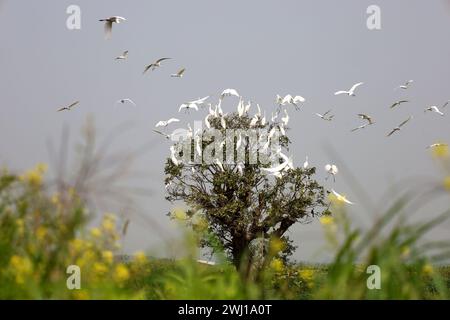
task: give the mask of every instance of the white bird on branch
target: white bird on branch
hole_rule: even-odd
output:
[[[360,86],[364,84],[363,82],[359,82],[352,86],[350,90],[346,91],[343,91],[345,90],[335,92],[335,95],[338,95],[345,94],[349,96],[355,96],[355,90]]]
[[[289,117],[288,113],[286,109],[284,109],[285,116],[283,117],[281,117],[281,119],[284,125],[287,126],[290,118]]]
[[[308,156],[306,156],[305,162],[303,164],[303,168],[306,169],[310,166],[309,165]]]
[[[182,162],[180,161],[176,158],[176,153],[175,146],[171,146],[170,148],[171,154],[171,161],[175,164],[173,165],[177,166]]]

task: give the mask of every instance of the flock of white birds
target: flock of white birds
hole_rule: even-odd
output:
[[[204,120],[205,125],[209,130],[211,126],[210,119],[219,118],[223,129],[227,128],[226,118],[227,114],[222,111],[222,101],[227,97],[235,97],[239,99],[237,107],[237,114],[241,117],[248,114],[252,106],[252,102],[245,103],[243,97],[234,89],[225,89],[220,95],[218,104],[207,103],[209,96],[185,102],[180,105],[178,111],[188,112],[192,110],[198,111],[207,106],[209,111]],[[279,116],[281,121],[277,126],[273,126],[269,133],[267,142],[263,145],[262,150],[266,151],[277,129],[284,136],[289,120],[288,106],[292,106],[296,111],[300,110],[306,99],[299,95],[288,94],[283,97],[277,94],[275,100],[278,109],[272,111],[270,120],[274,123]],[[294,168],[293,159],[281,152],[280,147],[275,154],[284,161],[271,168],[260,169],[278,178],[282,177],[285,172]],[[111,38],[113,25],[126,21],[125,17],[113,16],[98,21],[105,22],[105,39]],[[261,110],[260,105],[256,104],[257,111],[251,119],[249,127],[263,126],[267,123],[266,112]],[[424,113],[430,112],[444,117],[444,110],[450,103],[450,99],[441,106],[432,105],[425,108]],[[365,83],[359,81],[348,90],[341,90],[334,93],[335,96],[344,95],[355,97],[357,89]],[[375,124],[373,118],[366,114],[357,114],[365,122],[350,131],[354,132]],[[188,123],[187,137],[196,139],[196,150],[201,157],[202,151],[200,145],[200,130],[194,133]],[[172,59],[167,57],[163,57],[145,66],[143,74],[161,67],[163,62]],[[324,168],[327,174],[326,181],[331,176],[335,183],[339,168],[334,164],[327,164]],[[414,117],[410,116],[394,128],[388,132],[387,137],[391,136],[402,129]],[[171,119],[158,121],[154,127],[167,128],[170,124],[180,122],[179,118],[169,118]],[[332,121],[336,115],[331,114],[332,110],[328,110],[324,113],[315,113],[316,116],[326,121]],[[172,145],[170,149],[172,162],[177,166],[183,162],[176,157],[176,148]],[[331,191],[338,200],[350,204],[355,204],[333,189]],[[157,130],[152,130],[170,140],[176,140],[176,133],[167,133]],[[409,80],[393,90],[408,90],[415,81]],[[124,98],[116,101],[116,104],[128,104],[137,106],[131,98]],[[58,109],[57,111],[70,111],[81,102],[77,101],[69,105]],[[186,68],[182,68],[177,72],[169,76],[175,78],[183,78]],[[409,102],[409,100],[400,100],[393,103],[389,109],[393,109]],[[128,49],[114,59],[120,61],[128,59]],[[225,171],[222,162],[218,158],[213,161],[221,171]],[[236,167],[241,176],[244,171],[244,163],[239,163]],[[434,148],[448,145],[441,143],[433,143],[426,148]],[[310,163],[307,156],[302,168],[307,169]],[[237,149],[244,142],[241,135],[237,141]],[[223,141],[221,147],[226,142]]]

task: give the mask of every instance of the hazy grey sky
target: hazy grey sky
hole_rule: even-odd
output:
[[[152,194],[139,202],[144,214],[158,221],[164,233],[176,234],[165,214],[172,206],[164,200],[163,163],[168,153],[168,143],[151,132],[156,121],[177,116],[179,103],[207,95],[216,95],[226,88],[235,88],[246,98],[259,103],[269,114],[275,107],[273,102],[276,94],[299,94],[307,99],[304,110],[291,114],[292,153],[298,166],[307,154],[311,164],[318,167],[318,180],[346,194],[357,203],[359,199],[345,180],[345,169],[335,183],[324,181],[323,165],[332,161],[343,168],[345,164],[329,157],[325,145],[332,145],[375,202],[381,205],[381,197],[394,183],[411,176],[439,177],[439,171],[424,148],[437,140],[450,141],[450,108],[446,117],[422,113],[426,105],[441,105],[450,98],[450,6],[447,0],[396,0],[298,1],[231,0],[225,1],[198,0],[184,1],[48,0],[32,1],[4,1],[0,11],[0,86],[1,90],[0,125],[0,163],[19,170],[49,159],[45,141],[51,139],[56,143],[64,125],[71,129],[71,148],[78,139],[80,129],[88,114],[94,115],[98,129],[103,137],[119,124],[132,121],[133,129],[116,142],[114,150],[132,148],[154,140],[152,150],[139,158],[135,169],[149,177],[138,183],[152,189]],[[306,260],[320,260],[315,254],[322,244],[320,227],[317,222],[311,225],[292,228],[291,235],[300,246],[295,257]],[[127,251],[158,248],[161,239],[137,218],[132,221],[126,244]],[[73,3],[82,9],[82,30],[71,31],[66,28],[66,8]],[[366,8],[373,3],[381,8],[382,30],[372,32],[366,28]],[[119,14],[127,18],[126,22],[114,28],[111,41],[104,40],[103,25],[97,19]],[[353,134],[349,130],[361,122],[355,115],[361,112],[373,115],[376,125]],[[164,56],[175,58],[153,73],[142,76],[144,65]],[[359,80],[365,82],[355,98],[332,95],[335,91],[348,88]],[[372,219],[361,204],[352,207],[357,223],[368,224]],[[386,133],[410,115],[415,117],[399,134],[386,139]],[[312,113],[323,112],[332,108],[337,118],[331,123],[320,120]],[[56,113],[55,109],[80,99],[80,106],[69,113]],[[139,107],[113,106],[116,100],[125,97],[133,99]],[[388,105],[402,97],[413,101],[391,112]],[[409,90],[400,92],[393,89],[410,78],[416,80]],[[183,79],[173,79],[168,76],[181,67],[188,68]],[[125,50],[129,50],[129,60],[120,62],[113,60]],[[192,122],[201,118],[195,113],[183,118]],[[448,233],[449,224],[445,224],[436,235]],[[225,107],[235,111],[234,101]]]

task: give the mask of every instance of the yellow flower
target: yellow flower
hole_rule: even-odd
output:
[[[175,209],[173,213],[173,217],[178,220],[187,220],[187,215],[185,211],[181,209]]]
[[[92,228],[90,231],[92,236],[95,238],[100,238],[102,234],[101,230],[98,228]]]
[[[438,158],[446,158],[449,154],[449,148],[447,144],[441,143],[436,143],[431,149],[433,157]]]
[[[315,273],[315,270],[311,269],[304,269],[299,271],[299,277],[306,282],[306,283],[308,287],[312,287]]]
[[[81,290],[77,290],[73,292],[73,295],[74,299],[79,300],[88,300],[89,298],[89,293],[86,291]]]
[[[444,180],[443,184],[444,188],[448,191],[450,191],[450,176],[447,176]]]
[[[422,270],[423,274],[428,276],[432,274],[434,271],[434,269],[432,265],[428,263],[426,264],[422,267]]]
[[[101,276],[102,275],[106,274],[108,271],[108,267],[104,264],[100,262],[95,262],[93,265],[93,269],[95,273]]]
[[[45,238],[47,234],[47,228],[46,228],[43,226],[39,226],[36,231],[36,237],[39,241],[43,241]]]
[[[26,171],[20,178],[20,180],[26,182],[32,186],[37,187],[41,185],[43,180],[43,176],[47,170],[47,165],[41,163],[36,165],[33,169]]]
[[[115,271],[113,276],[114,280],[120,283],[123,282],[127,281],[129,279],[130,275],[128,268],[123,264],[118,264],[115,269]]]
[[[16,283],[21,284],[25,283],[25,277],[32,273],[32,264],[28,257],[22,257],[17,255],[13,255],[10,259],[10,263],[9,264],[12,271],[15,275],[15,279]]]
[[[276,258],[271,261],[270,266],[275,272],[281,272],[283,269],[283,263],[280,259]]]
[[[270,253],[273,255],[278,253],[284,250],[286,246],[285,242],[279,238],[273,238],[270,243]]]
[[[334,218],[328,215],[327,215],[320,217],[320,219],[319,220],[322,225],[329,225],[334,224]]]
[[[109,219],[104,219],[102,223],[102,227],[105,231],[109,232],[113,232],[115,229],[115,222]]]
[[[24,220],[19,218],[19,219],[16,220],[17,230],[17,232],[20,234],[18,235],[23,235],[25,228],[25,224]]]
[[[139,251],[135,253],[134,258],[134,262],[138,264],[145,264],[147,261],[147,257],[145,253],[141,251]]]
[[[113,255],[112,251],[103,251],[102,254],[103,259],[109,264],[112,264],[113,262],[114,255]]]

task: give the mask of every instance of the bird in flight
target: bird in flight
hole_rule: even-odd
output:
[[[399,106],[404,103],[408,103],[410,101],[408,100],[400,100],[398,101],[397,101],[390,106],[391,110],[392,109],[396,107]]]
[[[444,116],[444,113],[440,111],[438,107],[436,106],[431,106],[424,109],[425,114],[427,112],[434,112],[442,116]]]
[[[65,111],[69,111],[74,107],[79,104],[79,101],[77,101],[73,103],[68,106],[64,107],[61,108],[56,111],[58,112]]]
[[[128,53],[129,51],[127,50],[125,51],[120,55],[115,58],[115,60],[126,60],[128,57]]]
[[[450,104],[450,100],[448,100],[448,102],[447,100],[441,108],[442,108],[442,109],[446,107],[446,106]]]
[[[334,190],[332,188],[332,192],[336,198],[337,201],[344,202],[348,204],[349,204],[353,205],[354,203],[350,201],[344,196],[338,193]]]
[[[355,96],[355,89],[364,84],[363,82],[359,82],[352,86],[350,90],[346,91],[343,91],[345,90],[335,92],[335,95],[347,94],[349,96]]]
[[[198,111],[198,107],[204,104],[205,102],[209,97],[210,96],[208,96],[192,101],[186,102],[180,105],[179,110],[180,113],[182,111],[180,110],[186,109],[187,112],[189,109],[193,109],[197,111]]]
[[[404,121],[399,125],[393,129],[392,130],[387,136],[388,137],[389,137],[395,133],[396,132],[401,130],[401,126],[402,127],[407,123],[414,117],[410,116],[409,118]]]
[[[304,102],[307,100],[303,97],[298,95],[297,96],[293,96],[289,94],[288,94],[278,103],[280,107],[284,105],[288,105],[289,104],[294,106],[296,110],[299,110],[300,109],[299,104]],[[277,94],[277,101],[279,101],[281,97],[280,98]]]
[[[437,148],[448,147],[448,144],[444,143],[435,143],[433,144],[432,144],[428,146],[427,145],[427,149]]]
[[[359,117],[364,120],[368,121],[368,125],[371,125],[375,123],[373,120],[373,118],[365,114],[358,114],[358,118]]]
[[[241,98],[240,97],[240,96],[238,92],[234,89],[226,89],[221,93],[220,98],[222,99],[227,96],[233,96]]]
[[[369,125],[370,125],[369,123],[365,123],[365,124],[359,126],[351,130],[351,132],[354,132],[358,130],[363,129]]]
[[[316,113],[317,116],[322,119],[326,121],[332,121],[332,120],[334,117],[334,115],[330,115],[328,114],[332,111],[330,110],[329,110],[323,114]]]
[[[127,20],[123,17],[117,16],[112,16],[112,17],[101,19],[98,21],[105,22],[105,28],[104,26],[105,31],[105,35],[106,39],[110,39],[111,38],[113,22],[118,24],[122,22]]]
[[[336,165],[332,164],[328,164],[326,165],[325,166],[325,171],[328,172],[328,176],[326,178],[327,181],[330,176],[333,176],[334,183],[336,181],[335,179],[335,175],[338,174],[339,171]]]
[[[396,88],[397,89],[401,89],[405,90],[409,88],[409,86],[415,81],[413,80],[410,80],[406,81],[404,85],[401,85]]]
[[[161,58],[146,66],[143,73],[144,75],[150,68],[153,72],[156,68],[160,67],[162,62],[166,60],[170,60],[172,58]]]
[[[186,69],[184,68],[182,68],[182,69],[177,72],[178,73],[172,74],[171,73],[171,77],[182,78]]]
[[[123,99],[121,99],[117,101],[116,100],[116,104],[124,104],[128,103],[134,105],[132,106],[136,106],[136,102],[135,104],[131,99],[127,98]]]
[[[178,122],[181,120],[174,118],[170,118],[169,120],[165,121],[160,121],[154,126],[157,127],[167,127],[170,123],[174,122]]]

